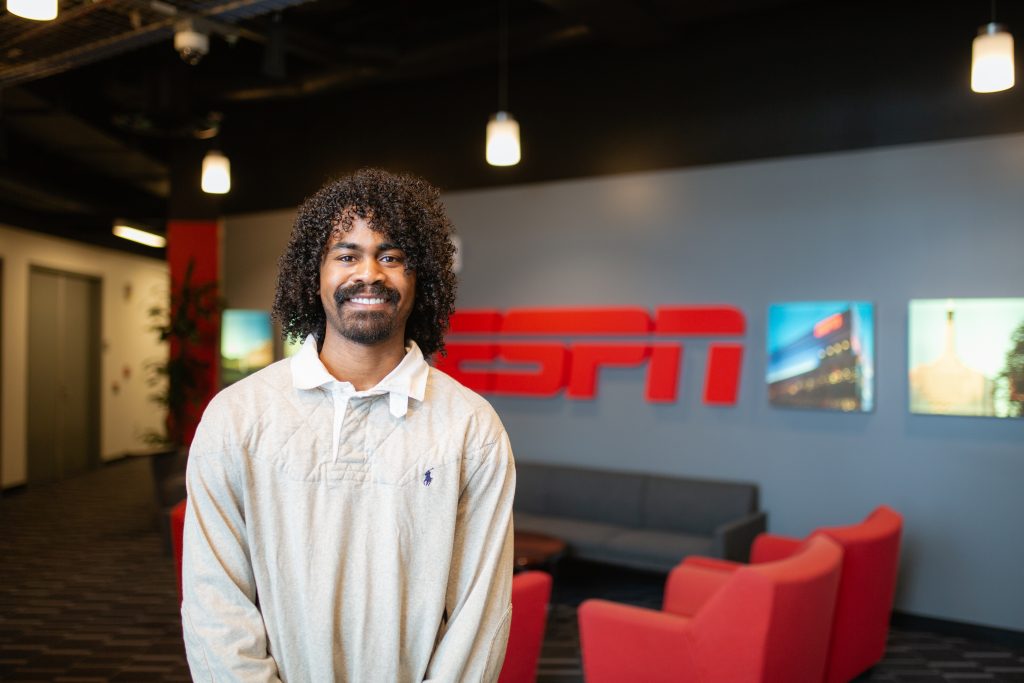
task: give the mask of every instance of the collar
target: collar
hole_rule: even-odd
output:
[[[309,390],[325,386],[330,390],[339,392],[347,398],[389,394],[390,413],[395,417],[403,417],[407,413],[409,399],[423,400],[429,371],[429,367],[416,343],[410,339],[406,348],[406,353],[401,362],[375,386],[365,391],[356,391],[351,383],[338,380],[328,371],[319,358],[317,343],[313,336],[309,334],[300,350],[290,360],[293,384],[296,389]]]

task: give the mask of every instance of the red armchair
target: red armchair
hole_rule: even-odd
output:
[[[547,619],[547,610],[551,592],[552,578],[549,574],[539,571],[529,571],[514,575],[512,582],[512,619],[505,660],[499,676],[498,683],[534,683],[536,676],[536,671]]]
[[[598,600],[585,601],[578,612],[585,679],[590,683],[637,681],[648,683],[683,681],[699,683],[820,683],[824,670],[843,550],[831,539],[816,536],[802,545],[799,551],[780,561],[722,571],[702,566],[689,557],[672,571],[667,582],[662,612]]]
[[[882,660],[887,639],[896,583],[902,522],[901,514],[886,506],[879,506],[862,522],[848,526],[819,528],[811,534],[829,536],[845,549],[825,683],[847,683]],[[751,561],[755,563],[775,560],[790,554],[800,541],[762,533],[752,546]]]

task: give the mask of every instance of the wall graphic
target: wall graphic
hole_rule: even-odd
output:
[[[855,301],[823,301],[773,304],[769,306],[767,342],[768,359],[766,376],[771,404],[780,406],[863,412],[871,412],[874,407],[874,314],[872,303]]]
[[[270,313],[264,310],[227,309],[222,313],[221,344],[221,385],[226,386],[241,379],[273,362],[273,340]]]
[[[1024,298],[970,298],[966,299],[933,299],[911,300],[909,308],[909,391],[910,409],[912,413],[999,417],[1024,417]]]
[[[503,313],[491,310],[458,311],[452,316],[446,356],[436,358],[437,367],[479,393],[513,396],[552,397],[564,391],[569,399],[595,399],[598,392],[598,376],[601,366],[632,367],[647,365],[645,399],[650,402],[676,402],[682,366],[683,343],[676,338],[698,336],[743,337],[747,323],[741,310],[728,306],[661,306],[652,314],[640,307],[511,309]],[[734,405],[737,401],[743,346],[737,342],[709,342],[703,399],[709,405]]]

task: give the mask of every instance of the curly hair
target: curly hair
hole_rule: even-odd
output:
[[[454,247],[451,240],[452,227],[441,202],[439,190],[421,178],[369,168],[329,182],[300,205],[288,245],[278,262],[279,269],[272,314],[281,325],[284,339],[300,340],[311,334],[322,344],[326,330],[326,317],[320,298],[320,271],[328,240],[335,229],[350,230],[354,216],[369,220],[371,228],[402,248],[406,255],[406,267],[416,275],[413,309],[406,324],[405,337],[415,341],[426,357],[444,350],[444,337],[455,303],[457,281],[453,269]]]

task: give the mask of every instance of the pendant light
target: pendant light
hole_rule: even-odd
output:
[[[47,21],[55,19],[58,13],[58,0],[7,0],[6,7],[10,13],[23,18],[40,21]]]
[[[1005,26],[995,22],[995,0],[993,0],[991,7],[991,22],[981,27],[973,42],[972,55],[971,88],[974,92],[987,93],[1003,91],[1013,87],[1015,83],[1014,54],[1013,38]]]
[[[519,124],[508,110],[507,102],[508,98],[508,17],[507,0],[501,0],[499,24],[499,110],[491,116],[486,129],[486,162],[494,166],[512,166],[519,163],[521,156]]]
[[[202,170],[201,187],[204,192],[212,194],[225,194],[229,192],[231,186],[230,163],[227,157],[217,150],[209,150],[202,161]]]

